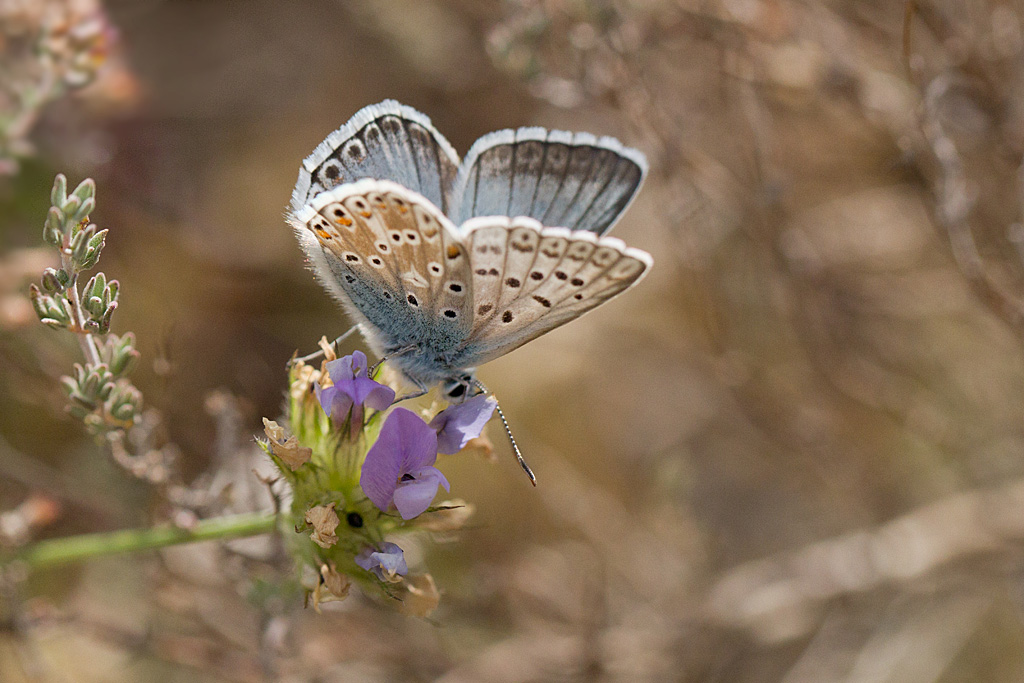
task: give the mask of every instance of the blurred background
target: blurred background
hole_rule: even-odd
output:
[[[101,268],[124,288],[113,329],[136,332],[143,356],[134,374],[185,483],[259,504],[252,436],[281,411],[287,358],[350,326],[308,272],[283,216],[301,159],[361,107],[391,97],[425,112],[462,154],[480,134],[531,124],[612,135],[648,154],[651,175],[614,235],[653,254],[656,266],[641,287],[486,367],[480,377],[499,397],[540,484],[531,489],[493,423],[494,459],[452,455],[441,461],[455,495],[474,502],[478,515],[451,543],[421,547],[443,596],[431,620],[412,619],[357,595],[314,614],[271,544],[201,545],[47,571],[5,587],[0,681],[669,681],[946,683],[1024,679],[1024,52],[1023,4],[993,0],[289,0],[0,0],[0,508],[14,515],[36,510],[35,538],[143,526],[168,514],[150,489],[111,463],[66,413],[57,380],[79,357],[74,341],[40,326],[25,295],[53,255],[39,239],[55,172],[98,181],[97,224],[110,229]]]

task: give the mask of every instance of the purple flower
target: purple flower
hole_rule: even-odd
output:
[[[383,542],[379,551],[372,547],[368,547],[355,557],[356,564],[362,568],[373,573],[382,581],[390,583],[395,583],[399,581],[399,576],[405,576],[408,570],[402,549],[396,544],[389,542]]]
[[[403,519],[412,519],[425,511],[435,497],[439,484],[449,491],[449,483],[443,474],[432,464],[436,463],[438,435],[418,415],[404,408],[396,408],[388,416],[374,445],[369,449],[361,471],[360,486],[373,503],[385,513],[393,504]]]
[[[437,431],[438,452],[445,454],[453,454],[459,452],[470,440],[479,436],[492,415],[497,403],[496,399],[480,394],[459,404],[452,405],[434,417],[429,426]]]
[[[395,398],[394,390],[369,378],[367,374],[367,357],[360,351],[355,351],[353,354],[327,363],[326,368],[334,385],[322,389],[319,383],[315,384],[315,392],[324,410],[339,428],[348,418],[350,426],[350,434],[353,438],[363,426],[364,418],[364,406],[377,410],[383,410],[389,407]]]

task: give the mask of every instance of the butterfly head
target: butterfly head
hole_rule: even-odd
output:
[[[469,369],[457,375],[449,378],[443,381],[441,385],[441,391],[444,398],[450,403],[461,403],[466,399],[481,392],[478,386],[479,383],[475,375],[475,369]]]

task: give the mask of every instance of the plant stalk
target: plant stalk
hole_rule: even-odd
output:
[[[194,528],[189,530],[173,527],[127,530],[89,534],[44,540],[26,546],[1,564],[17,563],[32,571],[109,555],[157,549],[174,545],[207,540],[223,540],[253,536],[275,531],[277,520],[274,513],[244,513],[243,514],[213,518],[200,521]]]

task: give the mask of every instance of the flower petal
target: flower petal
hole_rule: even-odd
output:
[[[374,382],[375,386],[366,394],[365,405],[376,410],[385,410],[393,403],[396,395],[395,391],[391,387],[378,383]],[[366,380],[372,383],[373,380]]]
[[[437,454],[437,437],[434,431],[426,425],[420,417],[408,409],[396,408],[388,415],[377,439],[368,452],[361,471],[360,484],[367,496],[381,511],[387,511],[394,500],[395,491],[403,474],[410,474],[434,464]]]
[[[361,470],[360,485],[364,492],[377,508],[385,512],[390,508],[401,471],[401,438],[392,420],[396,409],[386,420],[375,443],[368,451]]]
[[[407,575],[408,570],[402,549],[394,543],[384,542],[379,551],[372,547],[368,547],[355,557],[356,564],[362,568],[373,573],[382,581],[393,583],[400,581],[399,577]]]
[[[363,352],[356,350],[352,354],[330,362],[326,363],[326,368],[332,381],[336,384],[345,380],[351,380],[357,377],[367,377],[367,358]]]
[[[408,480],[400,481],[393,495],[394,503],[399,513],[404,520],[413,519],[427,510],[437,493],[439,485],[443,485],[446,490],[450,490],[449,483],[443,474],[437,468],[429,466],[410,474]]]
[[[440,413],[430,422],[430,427],[438,431],[438,453],[453,454],[461,450],[470,440],[479,437],[485,425],[490,419],[497,404],[494,398],[481,394],[458,404],[452,405]]]

